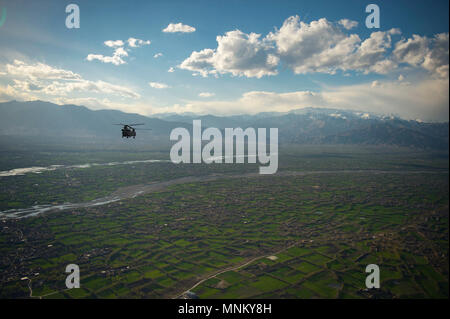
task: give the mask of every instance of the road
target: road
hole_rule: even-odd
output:
[[[279,254],[286,250],[295,246],[299,243],[295,243],[276,252],[269,254],[253,258],[243,264],[236,266],[227,268],[219,271],[199,281],[189,289],[178,295],[173,299],[176,299],[182,297],[182,296],[190,291],[191,291],[204,282],[208,280],[226,272],[231,271],[237,270],[245,267],[255,261],[260,259]]]

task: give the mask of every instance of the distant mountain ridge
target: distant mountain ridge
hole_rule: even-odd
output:
[[[220,128],[231,127],[279,127],[279,133],[280,141],[295,144],[354,144],[377,145],[391,145],[422,148],[443,149],[448,149],[449,139],[449,123],[427,123],[411,120],[404,120],[394,115],[380,115],[368,112],[318,108],[305,108],[284,112],[266,112],[253,115],[238,115],[223,117],[208,115],[182,114],[172,114],[165,116],[163,120],[187,123],[192,123],[193,118],[202,120],[202,126],[206,127],[211,126]]]
[[[52,103],[41,101],[24,102],[10,101],[12,102],[0,103],[0,135],[18,135],[31,136],[35,135],[50,136],[62,136],[88,138],[101,137],[107,138],[119,135],[121,127],[113,124],[123,123],[127,124],[136,123],[145,123],[145,128],[151,128],[153,133],[157,135],[166,135],[170,134],[171,129],[181,125],[186,127],[183,123],[169,122],[155,118],[151,118],[137,114],[123,112],[116,110],[91,110],[83,106],[71,105],[57,105]]]
[[[202,127],[216,127],[222,129],[228,127],[255,127],[279,127],[279,143],[306,144],[352,144],[375,145],[391,145],[429,149],[441,149],[448,150],[449,138],[449,123],[423,123],[419,121],[404,120],[394,116],[375,115],[371,113],[332,109],[306,108],[283,113],[268,112],[251,115],[218,116],[210,115],[197,115],[193,113],[177,114],[156,114],[150,117],[113,110],[100,110],[94,111],[82,106],[70,105],[58,105],[42,101],[22,102],[13,101],[0,104],[0,137],[12,136],[19,137],[33,136],[45,138],[50,136],[54,138],[103,139],[120,140],[120,127],[111,124],[118,123],[146,123],[145,128],[151,128],[151,131],[139,131],[148,139],[168,142],[171,129],[178,127],[191,128],[193,119],[202,119]]]

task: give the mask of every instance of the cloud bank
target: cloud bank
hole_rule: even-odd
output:
[[[338,23],[334,23],[324,18],[307,23],[300,20],[299,16],[291,16],[284,21],[281,27],[263,37],[259,34],[253,33],[245,33],[239,30],[230,31],[221,36],[217,36],[217,49],[208,48],[198,51],[193,51],[178,67],[204,77],[209,75],[230,74],[234,76],[256,77],[271,76],[277,75],[280,65],[286,66],[296,74],[319,73],[334,74],[339,71],[345,72],[352,71],[364,73],[386,74],[402,65],[421,68],[439,77],[448,77],[448,33],[439,34],[431,39],[415,35],[410,39],[400,38],[401,31],[395,28],[385,31],[373,31],[368,38],[362,39],[356,34],[347,32],[358,24],[348,19],[341,19]]]
[[[85,79],[80,75],[69,70],[61,69],[42,63],[29,63],[19,60],[15,60],[12,62],[0,67],[4,76],[10,79],[10,83],[5,86],[0,86],[0,100],[7,100],[15,99],[22,100],[31,100],[42,99],[55,102],[61,101],[67,99],[74,99],[74,96],[84,95],[88,95],[90,100],[94,100],[93,95],[104,95],[115,96],[119,98],[132,99],[139,99],[140,95],[132,89],[127,87],[99,80],[93,81]]]
[[[376,83],[367,83],[354,85],[327,87],[318,92],[310,91],[296,91],[284,93],[265,91],[252,91],[244,93],[240,98],[232,100],[216,100],[212,101],[194,100],[164,108],[160,108],[154,113],[167,112],[192,112],[202,114],[227,115],[248,114],[255,114],[261,112],[286,112],[307,107],[330,108],[371,112],[381,114],[392,114],[407,119],[429,121],[448,121],[449,111],[448,79],[429,78],[415,85],[402,81],[376,81]]]

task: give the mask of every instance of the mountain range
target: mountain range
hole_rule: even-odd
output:
[[[91,110],[83,106],[69,105],[61,105],[40,101],[21,102],[12,101],[0,103],[0,143],[11,138],[18,140],[30,138],[38,142],[53,141],[72,141],[93,143],[103,141],[122,143],[120,127],[112,124],[125,123],[145,123],[146,130],[138,131],[137,143],[168,143],[171,130],[177,127],[191,128],[193,119],[202,119],[202,127],[216,127],[222,129],[228,127],[279,128],[279,144],[332,144],[389,145],[427,149],[436,149],[449,150],[449,123],[424,123],[420,121],[406,120],[393,116],[378,115],[370,113],[345,110],[314,108],[305,108],[282,113],[274,112],[259,113],[254,115],[218,116],[210,115],[198,115],[193,113],[177,114],[155,114],[150,117],[113,110]]]

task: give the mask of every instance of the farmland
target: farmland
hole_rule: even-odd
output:
[[[98,191],[93,196],[100,196],[124,185],[145,183],[144,179],[169,180],[175,177],[221,175],[217,179],[182,183],[168,186],[150,193],[104,205],[49,213],[22,219],[3,218],[1,222],[0,243],[1,261],[0,294],[2,298],[75,298],[182,298],[188,290],[202,298],[448,298],[448,161],[432,160],[425,154],[405,159],[400,152],[381,156],[368,152],[342,154],[335,152],[316,153],[312,148],[309,152],[285,154],[280,159],[280,174],[267,176],[243,176],[258,169],[252,165],[194,165],[176,166],[170,163],[143,163],[130,166],[97,167],[46,172],[14,177],[21,185],[64,183],[64,173],[79,181],[79,191],[75,192],[68,187],[61,188],[62,197],[48,200],[43,195],[51,192],[43,191],[30,201],[49,203],[68,200],[74,192],[79,195],[74,200],[83,200],[91,187]],[[381,289],[366,290],[365,285],[365,266],[374,263],[379,265],[381,273]],[[71,262],[80,266],[81,288],[68,290],[65,286],[65,266]],[[31,202],[17,190],[18,208]],[[13,177],[2,178],[2,195],[12,190],[5,183]],[[2,206],[12,208],[7,200],[3,198]]]

